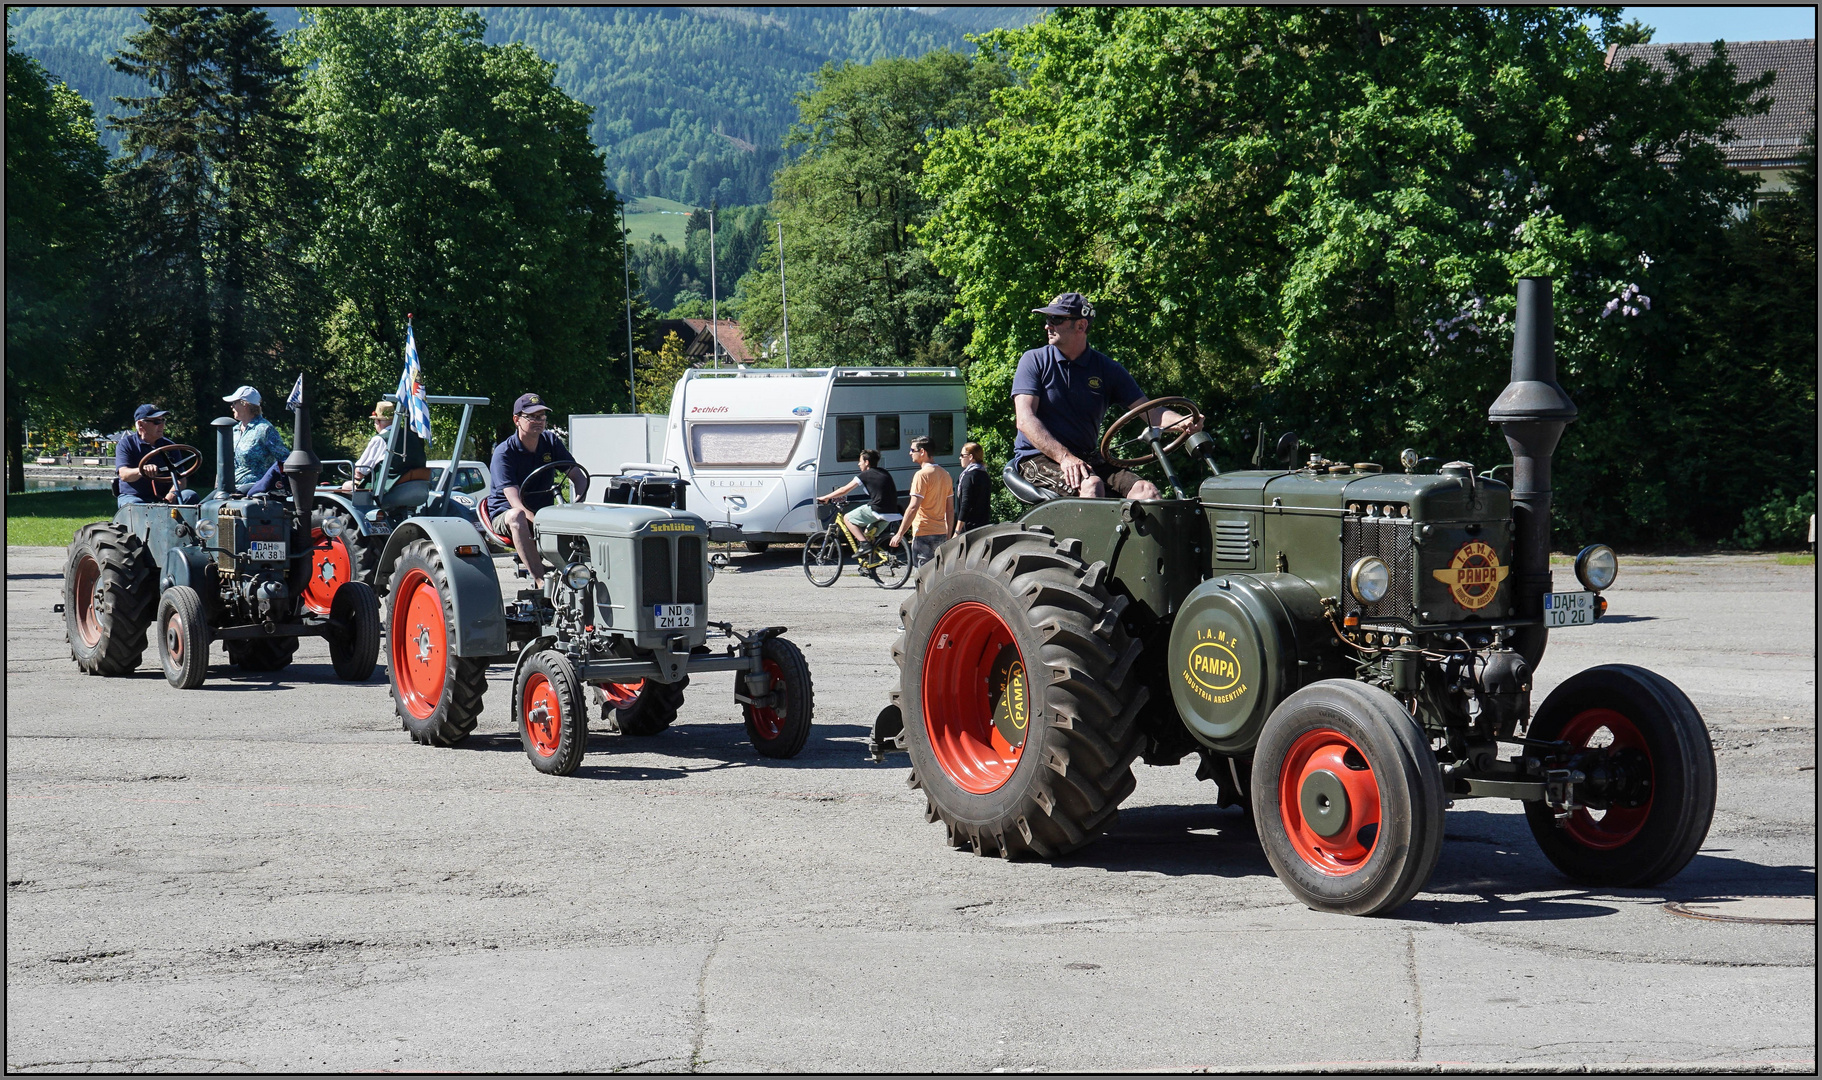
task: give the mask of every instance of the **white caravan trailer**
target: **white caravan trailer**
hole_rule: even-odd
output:
[[[748,543],[795,542],[820,529],[813,500],[856,477],[861,449],[879,449],[882,467],[892,475],[904,503],[915,468],[908,453],[911,438],[929,435],[934,462],[958,476],[960,447],[967,439],[966,384],[958,368],[835,368],[687,371],[674,390],[666,435],[664,464],[676,467],[690,484],[687,507],[711,523],[737,526]]]
[[[658,462],[664,451],[667,417],[661,414],[570,414],[566,445],[587,473],[593,476],[617,474],[624,464]],[[591,483],[592,490],[601,491],[599,483]]]

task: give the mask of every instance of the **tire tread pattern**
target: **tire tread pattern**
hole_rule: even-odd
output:
[[[108,520],[80,527],[71,543],[66,565],[64,593],[66,631],[76,664],[88,674],[121,677],[139,668],[147,645],[147,630],[154,617],[158,599],[153,562],[143,543],[122,524]],[[83,644],[76,623],[76,606],[73,588],[77,561],[86,553],[95,557],[100,573],[96,614],[102,637],[92,651]]]

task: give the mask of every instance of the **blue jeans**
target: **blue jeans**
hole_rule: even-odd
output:
[[[124,488],[117,499],[117,509],[133,504],[147,503],[137,493],[130,488]],[[178,502],[187,505],[196,505],[199,501],[199,495],[192,489],[183,489],[179,494]],[[154,501],[161,502],[165,500],[160,499]]]

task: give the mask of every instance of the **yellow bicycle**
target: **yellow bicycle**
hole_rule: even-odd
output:
[[[882,588],[895,589],[902,587],[912,574],[908,539],[896,548],[886,546],[881,535],[887,522],[878,522],[868,528],[866,536],[873,545],[870,551],[862,552],[857,549],[848,530],[835,520],[838,510],[834,504],[824,503],[817,507],[818,518],[824,527],[805,540],[803,556],[804,573],[813,585],[827,588],[838,579],[851,554],[860,573],[870,578]]]

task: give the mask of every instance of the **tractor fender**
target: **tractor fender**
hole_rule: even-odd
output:
[[[1172,627],[1168,650],[1168,674],[1173,701],[1188,730],[1204,745],[1229,756],[1248,754],[1257,742],[1263,725],[1277,704],[1300,685],[1298,637],[1293,620],[1277,591],[1251,573],[1220,574],[1198,585],[1184,600]]]
[[[392,572],[405,546],[423,538],[436,546],[449,578],[455,630],[454,653],[463,657],[496,657],[511,653],[502,595],[493,560],[487,553],[473,524],[460,517],[415,517],[398,526],[387,541],[376,572],[375,589],[383,595],[389,589]]]
[[[176,586],[187,586],[194,589],[206,599],[215,595],[218,585],[215,565],[207,552],[197,547],[174,547],[169,549],[163,563],[159,581],[160,594]]]
[[[374,524],[366,518],[366,511],[372,509],[372,505],[364,506],[357,505],[348,495],[333,489],[319,489],[315,495],[313,509],[322,510],[332,506],[345,512],[355,523],[363,537],[373,536]]]

